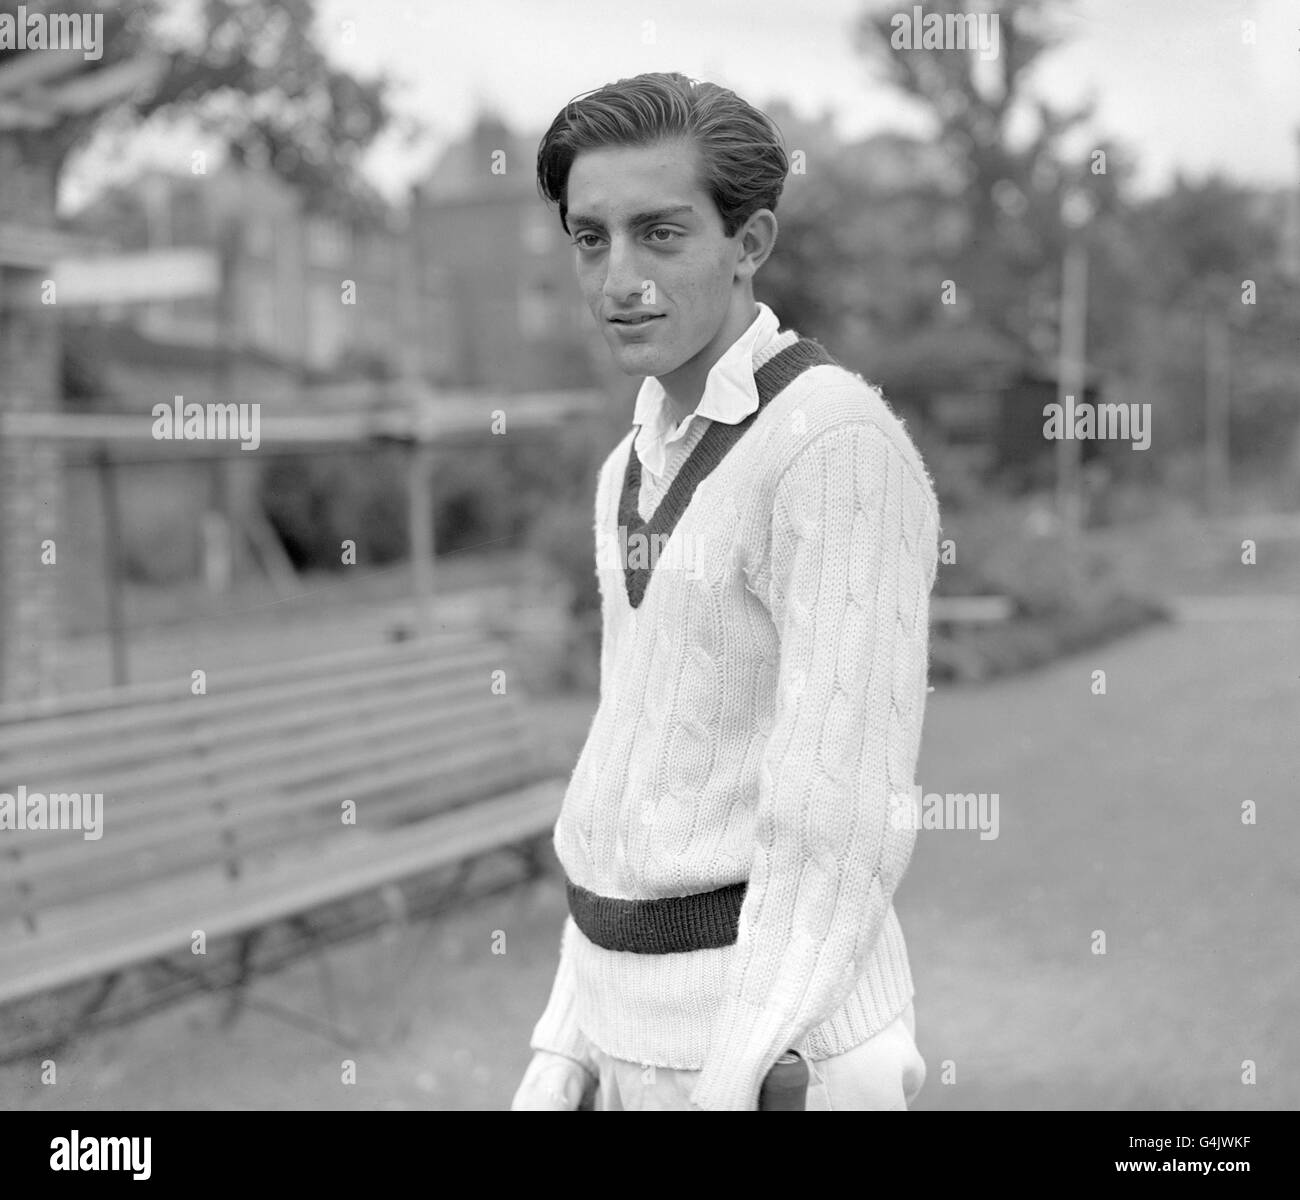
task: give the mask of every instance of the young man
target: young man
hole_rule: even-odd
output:
[[[777,131],[766,116],[719,86],[658,72],[611,84],[566,105],[539,145],[538,184],[573,240],[580,289],[621,370],[644,378],[630,430],[607,458],[596,481],[595,530],[603,616],[600,701],[554,831],[569,903],[552,995],[529,1041],[534,1054],[511,1108],[756,1110],[764,1075],[788,1048],[811,1063],[808,1109],[905,1109],[926,1075],[915,1045],[909,957],[891,900],[915,844],[909,805],[927,690],[928,602],[937,564],[938,508],[931,482],[909,437],[876,390],[754,301],[753,280],[777,240],[775,209],[789,165]]]

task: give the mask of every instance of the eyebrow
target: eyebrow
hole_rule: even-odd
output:
[[[628,220],[627,227],[632,228],[660,221],[679,214],[696,212],[691,204],[683,204],[662,209],[634,214]],[[586,225],[603,230],[607,228],[602,221],[592,216],[570,213],[568,217],[571,226]]]

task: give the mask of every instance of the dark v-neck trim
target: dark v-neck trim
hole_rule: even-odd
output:
[[[770,358],[754,375],[760,407],[738,424],[713,421],[690,452],[647,521],[641,518],[637,502],[641,483],[641,464],[634,445],[641,426],[636,426],[630,443],[618,513],[620,530],[627,533],[621,544],[627,559],[633,556],[626,549],[633,536],[646,540],[638,549],[641,560],[650,559],[651,565],[634,567],[624,563],[625,581],[629,602],[633,608],[640,607],[658,556],[655,547],[662,551],[701,482],[712,472],[751,425],[765,406],[803,371],[814,365],[837,362],[815,339],[801,339]]]

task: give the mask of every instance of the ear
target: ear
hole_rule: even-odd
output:
[[[735,280],[750,281],[772,252],[778,232],[778,223],[772,210],[764,208],[756,211],[737,232],[740,251],[735,270]]]

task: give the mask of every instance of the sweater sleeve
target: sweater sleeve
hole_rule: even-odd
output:
[[[596,1067],[590,1057],[590,1046],[577,1021],[576,1010],[577,983],[573,967],[572,942],[576,929],[571,916],[566,916],[562,931],[559,961],[548,1002],[530,1037],[530,1048],[558,1053],[577,1060],[594,1073]],[[605,607],[604,586],[601,571],[609,566],[611,550],[603,535],[603,517],[608,500],[609,474],[619,452],[616,446],[597,472],[593,509],[594,563],[603,614]],[[602,690],[608,686],[609,640],[602,622],[600,649],[600,686]]]
[[[876,943],[895,889],[910,859],[916,835],[911,822],[890,821],[891,796],[911,792],[926,694],[929,594],[937,567],[938,506],[925,471],[872,420],[836,424],[802,446],[777,483],[772,517],[768,606],[779,635],[776,712],[760,765],[752,854],[735,955],[692,1102],[701,1109],[756,1110],[762,1080],[776,1059],[846,1002]]]
[[[545,1050],[574,1059],[594,1073],[595,1069],[590,1056],[589,1045],[578,1024],[576,1004],[576,986],[571,949],[572,917],[566,917],[561,938],[560,958],[548,1002],[530,1037],[530,1049]]]

